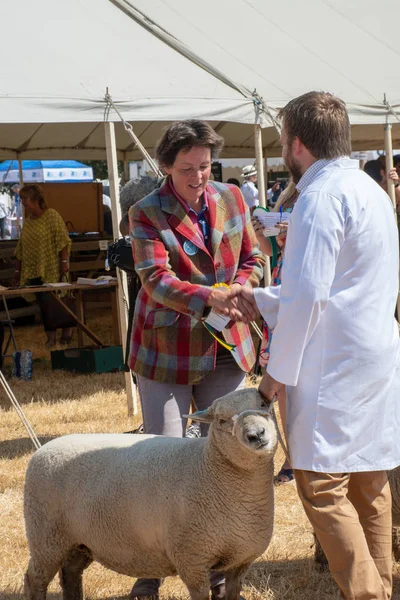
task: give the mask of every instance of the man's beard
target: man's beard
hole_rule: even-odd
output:
[[[286,165],[288,169],[292,176],[293,181],[296,185],[299,182],[303,174],[300,164],[291,156],[287,156],[285,160]]]

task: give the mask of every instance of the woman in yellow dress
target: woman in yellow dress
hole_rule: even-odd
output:
[[[56,210],[47,207],[42,190],[38,184],[27,184],[20,191],[20,197],[25,210],[25,218],[19,241],[16,248],[15,254],[17,258],[16,275],[21,286],[26,285],[40,285],[44,283],[56,283],[68,277],[69,269],[69,258],[71,243],[66,226],[61,216]],[[62,327],[62,332],[60,343],[67,344],[71,341],[73,322],[65,310],[61,316],[59,310],[55,309],[54,300],[50,294],[38,293],[36,297],[40,308],[42,320],[47,337],[46,348],[52,348],[56,343],[56,329]]]

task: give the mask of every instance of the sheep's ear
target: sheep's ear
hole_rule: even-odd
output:
[[[197,422],[210,423],[212,422],[214,417],[214,413],[211,407],[210,408],[192,413],[188,415],[183,415],[183,417],[188,418],[192,420]]]

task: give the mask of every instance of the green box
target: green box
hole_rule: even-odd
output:
[[[112,372],[124,370],[123,352],[121,346],[110,346],[101,348],[79,348],[51,351],[51,359],[52,369],[58,369],[83,373],[99,373]]]

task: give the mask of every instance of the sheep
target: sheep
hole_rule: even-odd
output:
[[[387,472],[392,496],[392,545],[394,558],[396,562],[400,560],[400,466]],[[314,556],[315,562],[320,569],[328,569],[328,562],[321,546],[314,532],[315,551]]]
[[[208,600],[210,571],[217,570],[226,573],[226,600],[238,600],[244,576],[252,562],[266,550],[272,536],[274,509],[273,486],[273,458],[277,444],[277,433],[270,406],[255,389],[249,388],[218,398],[209,409],[192,414],[191,419],[210,424],[209,437],[194,439],[143,435],[107,434],[78,434],[65,436],[49,442],[34,454],[27,468],[24,496],[25,521],[30,557],[25,577],[25,596],[27,600],[45,600],[47,586],[59,569],[64,600],[82,600],[82,572],[94,559],[115,572],[134,577],[159,578],[178,574],[187,586],[192,600]],[[196,529],[195,538],[189,533]]]

